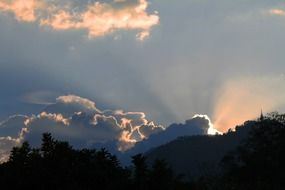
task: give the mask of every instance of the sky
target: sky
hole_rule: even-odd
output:
[[[264,112],[285,111],[285,56],[284,52],[285,10],[285,2],[281,0],[164,0],[104,0],[100,1],[90,0],[0,0],[0,119],[4,120],[12,115],[19,114],[27,115],[38,114],[47,106],[55,102],[58,97],[66,95],[74,95],[94,101],[101,110],[123,110],[144,113],[149,120],[164,126],[177,122],[182,122],[198,114],[207,114],[217,130],[224,131],[247,120],[258,116],[262,108]]]

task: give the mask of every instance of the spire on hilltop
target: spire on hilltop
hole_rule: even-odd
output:
[[[263,110],[261,108],[261,112],[259,120],[261,121],[264,120]]]

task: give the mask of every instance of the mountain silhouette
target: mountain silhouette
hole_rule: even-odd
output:
[[[234,132],[229,131],[228,133],[221,135],[209,136],[211,135],[198,135],[190,136],[182,135],[178,138],[170,142],[150,150],[145,153],[149,163],[153,163],[154,160],[158,159],[162,159],[167,161],[174,170],[178,173],[182,173],[188,176],[199,176],[207,174],[211,174],[215,173],[219,171],[219,163],[224,156],[229,152],[233,150],[247,137],[250,130],[255,125],[257,121],[248,121],[242,126],[237,126]]]

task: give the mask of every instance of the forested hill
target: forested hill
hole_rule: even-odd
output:
[[[182,173],[188,176],[198,176],[207,174],[212,174],[217,172],[219,163],[222,158],[229,152],[233,150],[247,137],[250,130],[258,121],[248,121],[242,126],[236,127],[235,132],[231,131],[223,135],[208,136],[206,135],[189,136],[181,137],[164,145],[160,146],[149,151],[145,153],[147,158],[150,163],[157,159],[162,159],[167,161],[177,173]]]
[[[226,134],[218,136],[200,136],[180,138],[167,144],[154,149],[146,153],[149,163],[156,159],[165,159],[176,172],[186,174],[189,180],[193,182],[195,189],[224,190],[232,189],[235,190],[281,190],[285,189],[285,177],[284,173],[285,167],[285,114],[272,113],[255,121],[249,121],[236,128],[236,132],[229,132]]]
[[[66,142],[55,140],[49,133],[43,134],[42,145],[38,148],[32,148],[26,141],[19,147],[14,147],[7,162],[0,164],[0,182],[2,188],[17,189],[98,189],[106,190],[127,189],[149,190],[153,189],[176,190],[244,190],[285,190],[285,184],[285,116],[275,113],[254,121],[249,121],[236,128],[235,132],[230,131],[226,134],[214,136],[202,136],[182,137],[174,141],[149,151],[145,155],[139,154],[132,156],[132,164],[128,167],[123,167],[117,157],[104,149],[99,150],[91,149],[75,149]],[[184,177],[180,177],[184,173]]]

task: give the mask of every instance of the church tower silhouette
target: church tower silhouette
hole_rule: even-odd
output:
[[[261,108],[261,112],[259,120],[261,121],[264,120],[263,110]]]

